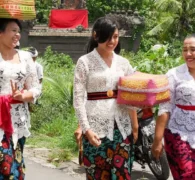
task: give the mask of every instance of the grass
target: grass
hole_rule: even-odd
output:
[[[78,149],[74,136],[74,132],[77,127],[77,121],[74,115],[75,114],[70,114],[66,120],[60,119],[56,119],[52,121],[49,123],[47,122],[42,124],[39,128],[40,129],[34,130],[32,131],[32,135],[27,140],[27,145],[29,145],[33,147],[43,148],[43,147],[47,148],[51,150],[51,153],[49,157],[49,161],[51,161],[55,159],[60,159],[60,162],[72,160],[70,159],[78,155]]]
[[[44,147],[52,150],[49,158],[51,162],[54,159],[60,159],[60,161],[65,161],[69,160],[74,157],[78,154],[78,150],[76,142],[74,136],[74,132],[78,125],[78,121],[76,120],[74,111],[73,106],[72,88],[73,78],[73,67],[69,69],[62,67],[44,66],[44,70],[43,91],[42,96],[39,100],[39,105],[31,105],[32,109],[31,117],[31,121],[32,129],[31,127],[32,136],[27,140],[27,144],[34,147]],[[58,61],[56,58],[56,62]]]

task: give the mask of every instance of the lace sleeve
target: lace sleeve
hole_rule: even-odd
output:
[[[36,69],[35,64],[30,56],[29,57],[28,59],[27,57],[26,64],[26,72],[25,87],[27,90],[33,93],[33,103],[35,103],[37,99],[40,95],[41,94],[41,90],[39,85]]]
[[[88,73],[87,67],[82,59],[79,59],[76,66],[75,70],[74,79],[74,90],[73,94],[74,96],[73,98],[74,108],[76,112],[76,115],[79,121],[79,123],[82,129],[83,133],[84,133],[90,128],[87,117],[85,106],[85,97],[86,91],[87,75],[87,71]]]
[[[170,101],[168,102],[162,103],[159,105],[159,109],[158,114],[159,116],[163,114],[164,113],[168,112],[172,113],[173,110],[175,106],[175,90],[176,82],[173,71],[168,71],[167,75],[169,80],[170,94]]]
[[[127,59],[126,69],[125,76],[127,76],[131,74],[135,71],[134,69],[130,64],[128,60]]]

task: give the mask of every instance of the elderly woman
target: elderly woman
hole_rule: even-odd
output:
[[[29,129],[30,125],[30,117],[28,109],[28,102],[34,102],[40,94],[40,90],[35,67],[34,63],[29,53],[20,50],[16,50],[15,48],[20,38],[21,25],[19,21],[15,19],[8,19],[0,18],[0,109],[0,143],[1,141],[0,150],[0,179],[24,179],[24,169],[25,167],[23,157],[23,151],[26,137],[30,135]]]
[[[191,35],[185,38],[183,46],[183,56],[185,63],[178,67],[172,69],[168,71],[167,75],[170,81],[171,101],[160,105],[159,111],[159,115],[157,121],[155,135],[154,143],[152,149],[154,157],[159,158],[162,152],[162,141],[163,135],[165,142],[165,148],[170,167],[174,180],[195,180],[195,35]]]

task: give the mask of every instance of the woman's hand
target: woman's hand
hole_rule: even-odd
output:
[[[163,148],[162,141],[154,141],[152,147],[152,154],[154,158],[159,159],[162,154],[163,150]]]
[[[80,140],[82,135],[82,131],[80,127],[80,126],[75,130],[74,134],[78,147],[80,144]]]
[[[18,89],[17,84],[18,83],[14,83],[11,79],[10,81],[12,90],[12,97],[14,100],[23,101],[24,101],[24,97],[22,92]]]
[[[97,134],[93,132],[93,131],[89,129],[89,130],[86,131],[85,136],[86,134],[88,141],[89,139],[90,144],[92,144],[94,146],[99,147],[101,145],[101,141]]]
[[[153,156],[157,159],[162,155],[163,149],[162,138],[163,140],[164,131],[167,125],[170,115],[170,113],[165,113],[157,117],[155,131],[154,141],[152,147],[152,152]]]

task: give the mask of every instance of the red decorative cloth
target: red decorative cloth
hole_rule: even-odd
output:
[[[12,99],[10,95],[3,95],[5,96],[0,96],[0,128],[4,130],[6,137],[10,137],[12,135],[13,131],[12,123],[11,118],[10,109],[11,111],[11,105],[9,104],[23,103],[23,102],[15,100]]]
[[[85,28],[88,28],[88,11],[84,9],[80,10],[81,9],[77,10],[58,10],[54,9],[56,10],[51,10],[50,14],[49,25],[50,28],[75,28],[79,25],[81,25]]]
[[[177,107],[184,110],[195,111],[195,106],[191,105],[182,105],[176,104]]]

